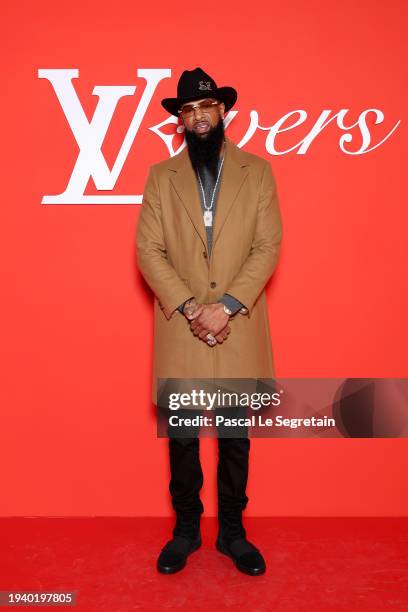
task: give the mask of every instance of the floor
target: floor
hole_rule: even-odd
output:
[[[215,610],[297,612],[344,611],[373,612],[391,610],[408,611],[408,518],[244,518],[248,538],[261,549],[267,564],[267,571],[263,576],[251,577],[240,573],[229,559],[214,548],[217,526],[215,518],[202,518],[202,547],[191,555],[184,571],[169,576],[158,573],[154,565],[160,549],[171,536],[173,518],[36,518],[0,518],[1,565],[0,576],[0,591],[77,591],[76,606],[69,606],[76,611],[126,612],[134,610],[150,611],[164,609],[211,612]],[[1,610],[34,610],[32,606],[0,606]],[[45,607],[48,609],[69,609],[68,606]]]

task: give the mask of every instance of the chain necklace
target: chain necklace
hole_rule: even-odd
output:
[[[197,171],[198,176],[202,193],[204,206],[205,210],[203,214],[204,224],[207,227],[211,227],[213,222],[213,215],[212,210],[214,199],[215,194],[219,180],[222,168],[224,161],[224,157],[223,155],[221,162],[218,172],[217,179],[213,191],[210,204],[211,205],[207,206],[204,190],[199,172]]]

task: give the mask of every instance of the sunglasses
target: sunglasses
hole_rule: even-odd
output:
[[[195,104],[187,104],[182,107],[178,112],[180,114],[185,118],[188,118],[192,116],[196,108],[200,109],[203,112],[209,112],[213,110],[215,106],[220,104],[220,101],[207,99]]]

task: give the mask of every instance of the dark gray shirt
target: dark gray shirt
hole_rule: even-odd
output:
[[[205,201],[208,209],[210,205],[217,178],[212,176],[206,166],[200,169],[199,173],[205,196]],[[214,195],[214,198],[212,208],[213,224],[215,217],[217,200],[222,178],[223,169],[222,169]],[[207,235],[208,253],[211,254],[212,242],[212,235],[213,225],[210,226],[205,226]],[[205,208],[203,195],[197,171],[196,175],[202,211],[204,214]],[[219,170],[222,162],[222,158],[219,158],[217,169]]]

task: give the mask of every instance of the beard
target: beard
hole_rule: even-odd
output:
[[[218,168],[219,156],[222,144],[224,140],[224,123],[221,117],[215,126],[211,126],[208,132],[203,136],[198,135],[192,130],[185,129],[185,138],[187,145],[189,155],[192,165],[195,170],[200,170],[203,166],[207,168],[215,180],[218,172]]]

